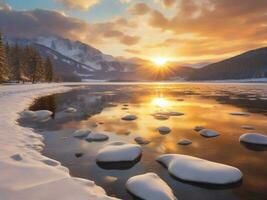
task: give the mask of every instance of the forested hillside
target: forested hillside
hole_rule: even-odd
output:
[[[197,69],[192,73],[190,74],[189,79],[192,80],[218,80],[235,79],[239,79],[260,78],[267,77],[267,47],[261,48],[246,52],[240,55],[215,63],[211,64],[199,69]]]
[[[0,83],[7,82],[30,82],[34,83],[39,82],[52,82],[54,79],[53,66],[51,61],[49,57],[43,58],[35,48],[31,45],[21,46],[17,44],[13,45],[9,45],[8,43],[4,44],[3,39],[0,32]]]

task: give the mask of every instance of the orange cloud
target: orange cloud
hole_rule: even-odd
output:
[[[60,3],[61,3],[67,7],[71,9],[76,9],[87,10],[93,6],[99,3],[101,1],[99,0],[73,0],[75,1],[71,0],[55,0]]]
[[[129,11],[132,15],[144,15],[148,13],[151,9],[149,8],[147,4],[143,3],[138,3],[134,4],[131,8],[130,6]]]

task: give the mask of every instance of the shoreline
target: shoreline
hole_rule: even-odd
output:
[[[0,131],[0,149],[1,153],[0,160],[0,168],[1,172],[0,181],[0,191],[2,200],[19,200],[23,199],[32,200],[45,200],[49,199],[66,200],[86,200],[90,199],[95,200],[115,200],[116,198],[107,196],[103,188],[99,187],[92,181],[79,178],[71,177],[67,168],[62,166],[59,162],[51,159],[41,154],[41,151],[44,145],[42,141],[43,137],[29,128],[21,127],[17,122],[20,113],[30,105],[35,98],[51,94],[65,92],[74,89],[66,86],[77,85],[85,85],[89,83],[43,83],[45,84],[6,85],[0,86],[0,103],[1,107],[0,124],[2,128]]]

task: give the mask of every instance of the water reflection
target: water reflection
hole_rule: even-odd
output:
[[[164,85],[106,85],[92,86],[63,94],[59,94],[37,100],[31,109],[51,109],[56,114],[54,119],[42,124],[22,124],[38,128],[45,137],[45,145],[44,154],[60,161],[69,168],[72,175],[90,179],[105,188],[108,194],[124,199],[132,199],[123,186],[129,177],[148,172],[155,172],[172,187],[176,196],[181,200],[203,200],[211,199],[222,200],[253,199],[257,200],[266,198],[267,184],[266,158],[267,151],[257,149],[242,145],[238,141],[240,135],[246,132],[241,126],[249,124],[255,127],[255,132],[267,133],[267,116],[263,115],[267,113],[267,87],[263,85],[236,85],[188,84]],[[179,153],[203,158],[212,161],[231,165],[240,169],[244,174],[244,180],[242,184],[232,188],[205,188],[175,180],[164,168],[155,161],[155,157],[164,153]],[[100,166],[94,161],[97,151],[110,142],[119,141],[135,143],[134,138],[140,136],[151,141],[149,144],[142,146],[143,150],[142,158],[126,169],[122,170]],[[80,128],[89,128],[93,131],[110,131],[110,141],[101,143],[91,143],[71,137],[72,132]],[[195,126],[201,126],[218,131],[222,134],[216,138],[203,138],[197,132],[193,130]],[[180,112],[186,114],[179,116],[171,116],[166,120],[159,120],[151,114],[164,111]],[[167,135],[160,135],[156,129],[160,126],[168,126],[172,131]],[[176,144],[182,137],[192,140],[192,144],[188,146],[180,146]],[[122,115],[133,114],[139,118],[130,122],[121,120]],[[249,112],[250,116],[237,116],[229,115],[230,112]],[[64,112],[66,108],[71,106],[77,109],[77,113],[71,114]],[[75,157],[76,153],[83,153],[81,157]],[[113,177],[112,181],[106,179],[106,177]]]

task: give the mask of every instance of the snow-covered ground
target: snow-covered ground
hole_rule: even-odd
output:
[[[56,84],[52,84],[18,85],[0,85],[0,160],[0,199],[3,200],[55,200],[106,200],[115,199],[106,195],[104,190],[100,187],[95,185],[94,182],[83,179],[74,178],[69,175],[68,169],[60,165],[60,163],[41,155],[40,151],[43,147],[42,136],[35,133],[30,129],[19,126],[16,121],[19,117],[18,113],[24,110],[36,97],[53,93],[64,92],[70,89],[67,85],[73,85],[73,83]]]

